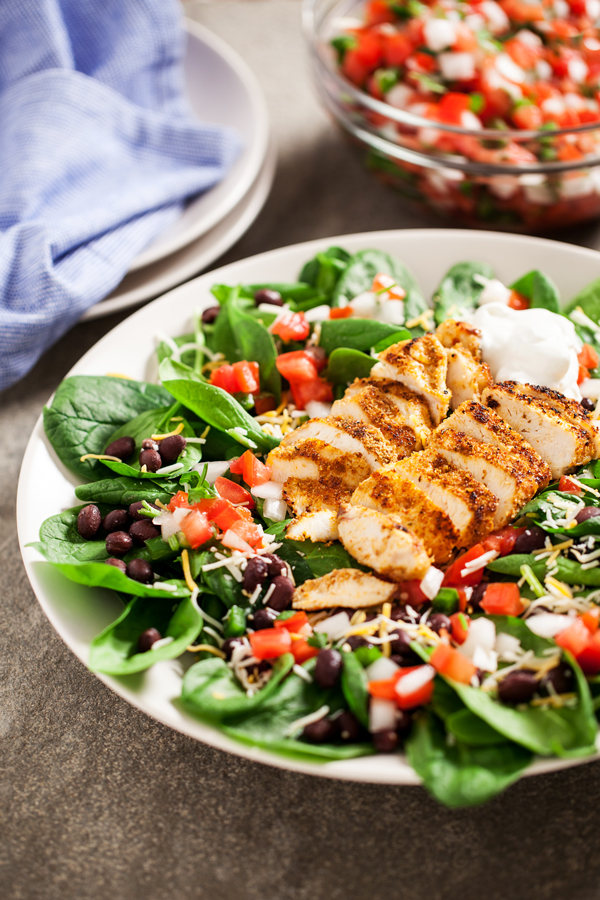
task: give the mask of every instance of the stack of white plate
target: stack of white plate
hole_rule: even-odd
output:
[[[178,221],[151,243],[133,262],[125,278],[111,294],[86,312],[85,319],[98,318],[152,299],[202,271],[229,249],[246,232],[261,210],[269,194],[275,169],[276,155],[270,138],[268,115],[264,95],[253,73],[234,50],[198,23],[187,20],[187,49],[185,63],[185,77],[188,96],[193,111],[201,121],[235,127],[243,140],[244,148],[235,164],[224,179],[216,186],[188,203]]]

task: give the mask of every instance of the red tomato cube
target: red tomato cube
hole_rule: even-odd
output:
[[[292,650],[292,639],[290,633],[286,629],[280,628],[269,628],[256,631],[248,636],[252,650],[253,655],[259,660],[276,658]]]
[[[180,523],[180,527],[189,543],[192,549],[196,549],[209,540],[213,535],[213,530],[206,516],[196,509],[190,511]]]
[[[516,583],[507,582],[503,583],[490,583],[487,587],[480,605],[489,615],[495,615],[518,616],[524,612],[525,607],[521,600],[518,586]]]
[[[215,487],[220,497],[227,500],[236,505],[242,505],[247,509],[255,509],[255,503],[253,497],[246,489],[232,481],[220,476],[215,479]]]
[[[290,382],[308,382],[316,379],[318,376],[317,368],[313,360],[306,351],[295,351],[279,355],[276,360],[276,365],[280,374]]]
[[[220,388],[231,394],[238,392],[240,390],[236,373],[233,366],[227,364],[214,369],[211,373],[210,380],[210,384]]]
[[[455,649],[443,644],[439,644],[434,651],[429,661],[430,665],[440,674],[460,683],[466,684],[470,684],[472,677],[476,672],[476,668],[472,662]]]
[[[237,390],[244,393],[257,393],[260,389],[259,367],[257,362],[249,362],[244,360],[234,363],[232,367],[237,381]]]

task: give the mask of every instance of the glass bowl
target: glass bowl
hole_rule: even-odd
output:
[[[600,217],[600,122],[595,122],[567,129],[530,131],[514,130],[470,129],[438,122],[396,107],[361,90],[339,72],[331,40],[348,27],[348,21],[360,19],[363,3],[356,0],[303,0],[303,27],[309,44],[312,73],[323,105],[375,175],[407,198],[458,223],[472,227],[538,233],[574,225]]]

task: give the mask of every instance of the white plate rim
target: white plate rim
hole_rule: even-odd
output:
[[[543,238],[492,232],[476,232],[456,229],[402,229],[333,236],[286,246],[237,261],[204,274],[158,298],[133,314],[109,332],[76,363],[65,377],[85,369],[86,360],[99,349],[108,346],[115,333],[127,328],[131,320],[145,315],[156,304],[173,304],[184,292],[236,276],[236,270],[250,264],[276,262],[288,256],[299,256],[304,260],[331,245],[344,245],[354,252],[362,247],[376,247],[379,241],[410,239],[421,240],[447,240],[466,244],[461,258],[476,258],[477,254],[470,252],[469,244],[525,242],[535,254],[535,248],[551,250],[595,263],[600,272],[600,252]],[[282,756],[260,748],[249,747],[230,738],[218,730],[179,710],[170,715],[160,714],[121,679],[110,676],[96,675],[100,680],[132,705],[171,728],[216,748],[250,760],[286,770],[347,781],[396,785],[417,785],[420,779],[402,756],[376,756],[324,763],[314,763]],[[27,575],[43,611],[59,635],[85,665],[85,655],[72,646],[64,635],[64,625],[55,614],[42,588],[35,570],[35,563],[41,559],[36,551],[26,547],[29,511],[26,507],[25,486],[37,445],[46,443],[41,415],[29,440],[22,463],[17,494],[17,527],[20,547]],[[600,755],[598,751],[594,756],[574,759],[539,758],[523,773],[523,777],[557,771],[597,760]],[[154,666],[154,671],[164,664],[160,663]],[[596,745],[600,752],[600,736]],[[267,267],[264,278],[269,279]]]
[[[225,198],[216,208],[190,225],[183,233],[161,243],[155,248],[152,243],[135,257],[127,272],[133,272],[164,259],[209,231],[220,221],[230,213],[254,184],[264,163],[269,148],[270,132],[270,122],[266,99],[257,78],[249,66],[235,50],[221,38],[196,21],[186,18],[185,27],[188,33],[218,54],[238,77],[247,91],[256,130],[255,138],[250,146],[243,148],[241,157],[244,161],[243,172]],[[225,184],[230,173],[216,187]],[[235,165],[239,165],[239,159]]]

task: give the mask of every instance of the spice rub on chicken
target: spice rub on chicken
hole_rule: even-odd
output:
[[[356,609],[379,605],[392,599],[397,590],[397,585],[381,579],[371,574],[353,568],[351,569],[336,569],[318,578],[305,582],[294,590],[292,607],[299,610],[314,611],[336,607]]]
[[[464,402],[470,400],[479,400],[483,389],[493,383],[488,365],[482,362],[480,345],[481,331],[465,322],[448,320],[439,325],[436,331],[436,335],[445,349],[447,357],[447,369],[446,382],[451,394],[450,407],[454,410]]]
[[[520,434],[549,465],[552,477],[556,479],[597,457],[596,441],[590,429],[583,424],[575,424],[561,412],[557,411],[557,400],[542,399],[537,393],[528,391],[526,387],[516,382],[504,382],[487,387],[482,394],[482,403],[492,409],[509,425]]]
[[[422,446],[418,436],[394,403],[374,384],[367,384],[358,391],[335,402],[331,411],[333,416],[340,416],[367,423],[378,429],[387,441],[396,448],[399,457],[410,455],[414,451]]]
[[[426,334],[421,337],[393,345],[379,354],[378,361],[370,372],[370,379],[390,379],[400,382],[427,402],[433,424],[438,425],[448,411],[451,395],[446,385],[447,361],[444,348],[436,336],[432,334]]]
[[[399,516],[394,514],[385,514],[372,509],[348,504],[341,507],[338,518],[339,537],[346,550],[359,562],[369,567],[379,574],[397,582],[423,578],[430,567],[431,562],[423,544],[402,522]]]
[[[353,416],[351,407],[345,405],[347,401],[353,401],[358,395],[361,397],[359,409],[364,410],[362,399],[364,391],[368,389],[369,402],[376,402],[382,412],[383,408],[379,404],[388,403],[395,407],[396,413],[401,417],[404,427],[410,428],[414,434],[415,450],[419,450],[426,446],[433,428],[428,406],[423,397],[417,395],[399,382],[385,379],[357,379],[346,389],[343,400],[334,402],[332,409],[332,414],[341,414],[342,407],[347,411],[343,414]],[[378,423],[372,422],[380,427]]]

